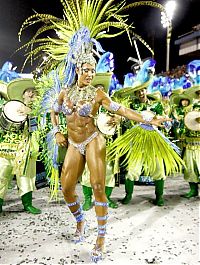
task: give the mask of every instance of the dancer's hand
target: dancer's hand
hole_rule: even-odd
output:
[[[68,143],[66,138],[65,137],[61,132],[57,132],[55,135],[56,141],[57,144],[62,147],[67,147]]]
[[[121,116],[114,114],[116,115],[108,115],[109,119],[107,121],[107,125],[113,127],[117,126],[120,122],[121,120]]]
[[[168,121],[172,121],[172,119],[168,117],[159,116],[155,116],[150,123],[152,125],[154,125],[158,127],[165,127],[165,126],[164,122]]]

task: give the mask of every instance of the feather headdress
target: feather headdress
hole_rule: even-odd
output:
[[[60,0],[63,7],[63,19],[54,16],[49,14],[39,14],[37,13],[31,16],[24,21],[19,32],[19,39],[21,40],[22,32],[30,26],[43,23],[29,42],[19,48],[18,50],[26,49],[27,53],[25,54],[26,58],[24,65],[29,61],[31,62],[42,58],[46,54],[46,60],[44,65],[43,63],[43,70],[48,70],[53,68],[65,60],[68,53],[73,50],[74,42],[77,46],[76,49],[79,49],[78,41],[84,37],[85,42],[91,41],[98,49],[97,39],[104,38],[109,38],[117,36],[125,32],[129,33],[130,26],[127,24],[128,16],[120,13],[125,4],[125,0],[120,3],[116,3],[116,0],[108,0],[107,2],[100,0],[80,0],[76,1],[70,0]],[[81,27],[89,29],[90,37],[87,33],[87,30],[81,32]],[[44,35],[51,33],[51,37],[43,37]],[[113,27],[114,32],[108,29]]]

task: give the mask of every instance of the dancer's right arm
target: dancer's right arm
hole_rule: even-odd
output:
[[[66,146],[67,148],[67,141],[64,135],[60,132],[59,127],[59,113],[61,110],[62,105],[64,97],[64,90],[62,90],[58,97],[58,99],[54,104],[51,111],[51,121],[53,126],[53,130],[56,140],[57,144],[61,146]]]

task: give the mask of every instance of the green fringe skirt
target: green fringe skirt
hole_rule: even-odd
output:
[[[143,171],[145,175],[150,176],[156,169],[159,165],[162,169],[164,163],[165,174],[168,175],[178,172],[182,172],[183,167],[184,163],[180,156],[180,151],[178,147],[174,144],[167,138],[156,128],[150,125],[144,124],[139,124],[127,130],[124,134],[120,136],[110,144],[107,148],[107,157],[108,161],[115,161],[117,156],[118,159],[123,156],[124,160],[121,164],[126,167],[127,171],[131,170],[138,165],[143,165]]]

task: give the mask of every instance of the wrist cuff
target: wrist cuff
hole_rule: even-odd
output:
[[[56,133],[60,132],[59,127],[60,126],[56,126],[52,129],[52,133],[53,133],[55,137]]]

